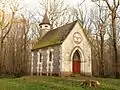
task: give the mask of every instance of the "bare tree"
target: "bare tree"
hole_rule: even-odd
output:
[[[82,4],[86,1],[85,0],[81,1],[83,2],[77,3],[76,7],[72,7],[71,10],[71,16],[73,16],[73,21],[77,19],[80,23],[82,27],[82,28],[86,29],[87,28],[87,24],[89,26],[88,24],[90,24],[89,21],[87,14],[87,9],[85,5]],[[83,9],[83,7],[84,7],[84,8]]]
[[[8,4],[7,0],[1,0],[1,6],[2,6],[0,10],[1,14],[0,19],[0,54],[1,52],[0,57],[0,61],[1,59],[0,64],[0,72],[4,72],[5,67],[4,64],[4,59],[3,61],[4,53],[3,48],[4,46],[3,45],[6,37],[9,33],[11,29],[13,23],[13,19],[15,15],[15,14],[17,11],[18,5],[13,6],[15,5],[10,3],[9,4],[10,7],[9,8],[11,11],[12,12],[8,14],[12,14],[8,17],[12,16],[10,17],[12,18],[8,18],[5,10],[7,7],[8,9],[7,4]],[[6,19],[7,16],[7,21]]]
[[[111,30],[112,34],[111,35],[112,41],[112,45],[114,49],[113,53],[114,57],[114,61],[115,71],[115,76],[117,79],[119,75],[118,68],[118,56],[117,43],[117,39],[116,30],[117,32],[116,25],[117,11],[120,5],[120,0],[113,0],[111,1],[107,0],[103,0],[101,1],[105,2],[106,5],[110,12],[111,22]],[[98,0],[97,0],[95,1],[100,1]]]
[[[115,71],[115,77],[118,78],[119,77],[119,73],[118,68],[119,67],[118,62],[118,52],[117,45],[117,41],[116,30],[117,32],[116,28],[116,24],[117,12],[118,8],[120,5],[120,0],[113,0],[111,5],[111,1],[110,3],[109,0],[105,0],[105,2],[107,5],[111,13],[110,17],[111,15],[112,29],[112,40],[113,44],[112,44],[114,49],[114,53],[113,51],[114,57]]]
[[[106,12],[106,7],[102,6],[100,0],[98,4],[96,4],[98,7],[98,12],[99,10],[98,15],[99,13],[98,18],[98,19],[96,23],[94,24],[97,24],[99,34],[100,38],[100,54],[99,67],[99,72],[100,76],[104,77],[102,76],[104,76],[104,71],[105,67],[104,69],[105,64],[104,57],[104,47],[105,49],[104,43],[105,39],[104,41],[105,37],[106,27],[108,24],[106,23],[109,18],[109,15],[107,11]]]
[[[65,6],[64,1],[65,0],[41,0],[40,5],[40,7],[43,11],[44,9],[46,13],[47,11],[49,18],[50,21],[52,26],[57,27],[62,25],[68,22],[68,20],[64,18],[66,17],[68,12],[68,7],[70,6]],[[39,15],[41,15],[40,12]]]

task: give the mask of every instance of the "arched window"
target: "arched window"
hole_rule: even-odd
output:
[[[51,50],[49,53],[49,61],[52,61],[52,57],[53,53]]]
[[[39,58],[39,62],[42,62],[42,53],[38,54],[40,55]]]

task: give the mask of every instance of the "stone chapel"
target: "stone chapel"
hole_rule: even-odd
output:
[[[31,51],[32,51],[31,70],[31,74],[34,75],[60,75],[58,76],[67,75],[79,74],[84,75],[92,75],[92,71],[91,52],[91,47],[89,42],[85,34],[83,29],[78,21],[74,21],[70,23],[64,25],[60,27],[53,29],[52,30],[51,25],[46,12],[41,23],[39,24],[41,33],[41,37],[37,43],[34,46]]]

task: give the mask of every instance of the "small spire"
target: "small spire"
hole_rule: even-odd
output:
[[[51,25],[49,19],[47,15],[47,12],[46,12],[42,21],[40,24],[40,25],[44,24],[48,24]]]

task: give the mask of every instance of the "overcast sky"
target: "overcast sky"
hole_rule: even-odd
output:
[[[20,0],[22,4],[23,4],[27,7],[31,9],[35,9],[39,4],[38,4],[40,0]],[[82,2],[84,0],[64,0],[65,2],[65,4],[70,4],[68,5],[74,6],[78,3]],[[85,4],[88,6],[91,6],[91,0],[85,0]]]
[[[40,0],[23,0],[23,3],[28,5],[30,7],[35,7],[38,3]],[[80,3],[80,0],[64,0],[66,4],[74,5],[75,4],[79,1]]]

